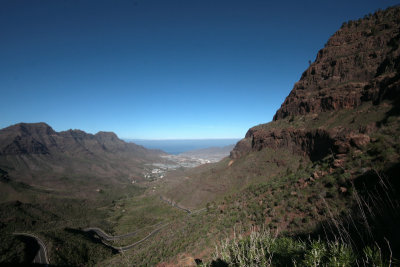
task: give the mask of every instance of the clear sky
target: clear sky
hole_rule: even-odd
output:
[[[56,130],[79,129],[92,133],[102,130],[113,131],[123,138],[159,139],[182,138],[232,138],[243,137],[249,127],[270,121],[274,114],[308,65],[309,60],[314,60],[317,53],[344,21],[361,18],[366,14],[400,3],[388,0],[330,1],[204,0],[140,0],[134,1],[104,0],[0,0],[0,128],[20,122],[46,122]]]

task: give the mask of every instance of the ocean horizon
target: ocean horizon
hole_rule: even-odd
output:
[[[212,147],[222,147],[230,145],[235,144],[241,139],[239,138],[231,138],[227,139],[167,139],[163,140],[149,139],[124,139],[125,141],[130,142],[137,144],[149,149],[158,149],[162,150],[166,153],[176,155],[185,152],[193,150],[202,149]]]

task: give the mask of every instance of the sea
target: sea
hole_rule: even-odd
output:
[[[145,147],[149,149],[159,149],[169,154],[177,155],[183,152],[213,147],[222,147],[235,144],[241,139],[188,139],[166,140],[156,140],[134,139],[125,139],[125,141],[134,143]]]

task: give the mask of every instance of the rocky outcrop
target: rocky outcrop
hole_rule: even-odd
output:
[[[361,133],[340,127],[328,130],[322,129],[310,129],[312,130],[291,128],[267,130],[253,128],[248,131],[245,138],[241,140],[231,152],[231,158],[238,158],[252,151],[258,151],[265,148],[276,149],[284,148],[294,153],[309,157],[313,161],[319,160],[330,154],[345,154],[353,147],[360,148],[370,142],[370,137],[366,134]]]
[[[343,24],[342,28],[331,37],[323,49],[318,52],[316,59],[302,75],[300,79],[275,115],[273,120],[278,120],[286,117],[343,109],[350,109],[360,105],[364,101],[378,101],[385,95],[391,95],[383,92],[388,89],[385,83],[391,79],[396,79],[398,88],[399,59],[400,21],[400,8],[396,7],[367,16],[363,19]]]
[[[317,128],[313,127],[296,128],[294,123],[300,116],[307,115],[302,119],[309,120],[321,113],[355,108],[366,102],[378,105],[385,99],[392,100],[395,111],[400,102],[400,7],[394,7],[368,16],[357,21],[352,21],[343,24],[342,28],[331,37],[323,49],[318,52],[316,59],[303,74],[275,115],[273,123],[254,127],[249,130],[243,140],[239,141],[231,153],[231,158],[238,158],[247,153],[265,148],[277,149],[284,148],[297,154],[307,156],[312,160],[319,160],[330,153],[339,154],[347,153],[351,148],[359,149],[370,142],[369,133],[374,130],[375,125],[365,125],[359,129],[340,127],[333,128],[321,126]],[[273,128],[287,117],[289,122],[287,127]],[[304,125],[312,125],[312,123],[304,123]]]

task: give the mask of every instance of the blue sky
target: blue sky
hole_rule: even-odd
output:
[[[102,130],[113,131],[123,138],[158,139],[201,138],[232,138],[243,137],[249,127],[262,123],[269,122],[304,70],[333,33],[347,20],[359,18],[378,9],[394,5],[399,1],[380,0],[372,1],[338,1],[194,0],[81,1],[73,0],[1,0],[0,5],[0,90],[1,94],[0,123],[1,128],[20,122],[46,122],[56,130],[79,129],[92,133]]]

